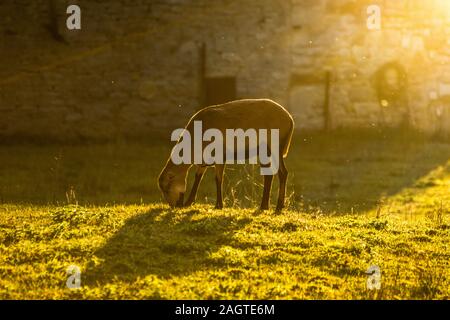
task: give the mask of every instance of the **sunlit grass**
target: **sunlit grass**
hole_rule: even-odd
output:
[[[0,251],[0,298],[63,298],[200,299],[314,299],[343,299],[450,298],[449,238],[450,226],[447,218],[439,223],[426,219],[406,220],[395,218],[372,218],[352,215],[340,216],[313,215],[289,211],[282,215],[256,213],[252,210],[227,209],[223,211],[213,210],[211,206],[196,206],[192,208],[173,211],[162,205],[157,205],[99,207],[55,206],[36,207],[5,205],[0,207],[1,224]],[[366,270],[372,265],[378,265],[382,272],[382,288],[379,292],[366,290]],[[65,287],[67,277],[66,270],[69,265],[78,265],[82,271],[82,289],[69,289]]]
[[[445,215],[449,213],[450,195],[450,161],[439,166],[427,174],[415,181],[411,186],[407,186],[395,194],[387,198],[380,202],[380,206],[375,210],[372,210],[372,214],[375,211],[379,214],[398,215],[402,216],[407,219],[414,219],[426,217],[435,217],[438,215]]]
[[[0,147],[0,254],[0,298],[52,298],[210,299],[448,299],[450,295],[450,248],[448,244],[450,233],[449,209],[450,199],[450,144],[409,133],[383,131],[360,133],[307,134],[296,136],[288,160],[290,174],[288,210],[278,216],[272,211],[261,213],[256,211],[261,195],[261,181],[253,167],[230,167],[226,174],[226,210],[214,210],[214,183],[211,171],[205,178],[199,197],[199,204],[191,208],[172,210],[161,203],[156,178],[170,148],[164,142],[93,145],[10,145]],[[382,290],[367,291],[365,271],[372,265],[380,266],[382,274]],[[75,264],[82,269],[82,288],[74,290],[66,289],[66,268]]]

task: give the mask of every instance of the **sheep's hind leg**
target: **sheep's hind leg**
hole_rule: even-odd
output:
[[[279,182],[279,190],[278,201],[276,209],[276,213],[280,213],[284,207],[285,202],[286,188],[288,173],[288,172],[285,166],[283,157],[281,155],[280,158],[280,167],[278,172]]]
[[[206,172],[207,167],[205,166],[199,166],[195,175],[195,180],[189,196],[184,206],[190,206],[195,202],[199,186],[203,177],[205,172]]]
[[[216,183],[217,196],[215,208],[218,209],[222,209],[223,207],[223,197],[222,193],[223,185],[223,177],[225,165],[220,164],[216,164],[215,167],[215,171],[216,175],[215,179]]]

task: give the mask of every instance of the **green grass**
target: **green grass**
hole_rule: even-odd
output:
[[[156,178],[171,148],[161,141],[129,144],[122,143],[89,145],[36,145],[16,143],[0,146],[0,298],[5,299],[99,299],[343,299],[450,299],[450,220],[450,144],[406,132],[373,132],[296,135],[287,163],[290,174],[288,209],[279,216],[272,211],[262,213],[255,211],[261,196],[261,180],[254,167],[232,166],[226,172],[226,210],[213,210],[214,186],[211,172],[205,178],[197,206],[173,211],[159,202],[161,198],[156,186]],[[380,291],[367,291],[365,271],[372,265],[380,266],[382,286]],[[81,267],[82,289],[66,289],[66,270],[71,264]]]

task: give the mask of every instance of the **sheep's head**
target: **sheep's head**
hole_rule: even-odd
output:
[[[158,180],[158,184],[164,198],[168,203],[172,207],[182,207],[184,202],[184,195],[186,191],[186,173],[181,172],[165,167],[161,173]]]

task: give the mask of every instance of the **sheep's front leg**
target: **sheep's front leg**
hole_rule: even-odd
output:
[[[271,191],[272,183],[274,176],[272,175],[265,175],[264,178],[264,186],[263,195],[261,203],[260,210],[267,210],[269,209],[270,195]]]
[[[215,171],[216,175],[215,177],[217,193],[216,205],[215,208],[218,209],[222,209],[223,207],[223,197],[222,193],[223,185],[223,177],[225,165],[217,164],[215,166]]]
[[[195,202],[199,186],[203,177],[205,172],[206,172],[207,167],[205,166],[199,166],[195,175],[195,180],[189,196],[187,202],[186,200],[185,206],[189,206],[193,204]]]

